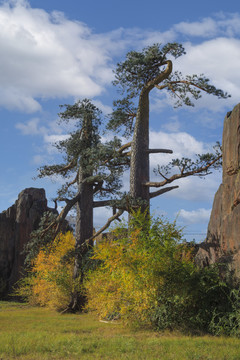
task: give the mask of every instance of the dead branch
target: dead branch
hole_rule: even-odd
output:
[[[100,201],[93,201],[93,206],[94,208],[108,206],[112,206],[113,202],[113,200],[104,200]]]
[[[150,198],[151,199],[160,195],[165,194],[163,193],[168,192],[174,189],[179,188],[179,186],[170,186],[172,187],[167,187],[163,189],[153,192],[149,194]]]
[[[172,154],[173,152],[172,150],[164,149],[149,149],[148,148],[147,153],[151,154],[149,153],[167,153]]]
[[[105,225],[99,230],[90,238],[88,239],[83,243],[79,245],[79,248],[83,248],[85,247],[93,240],[105,230],[107,229],[114,220],[118,220],[120,216],[124,213],[124,210],[119,210],[118,212],[113,215],[113,216],[109,218]]]

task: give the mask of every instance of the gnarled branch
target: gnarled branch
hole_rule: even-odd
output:
[[[149,91],[164,80],[168,78],[172,71],[172,62],[171,60],[167,60],[160,65],[167,65],[167,66],[163,72],[162,72],[152,80],[149,81],[143,89]]]

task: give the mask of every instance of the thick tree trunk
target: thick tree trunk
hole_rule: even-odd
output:
[[[84,265],[85,257],[92,244],[91,242],[87,245],[83,245],[87,239],[91,238],[93,234],[93,199],[94,195],[93,188],[93,183],[85,180],[92,176],[92,171],[87,170],[88,162],[86,158],[82,157],[80,161],[81,162],[78,177],[78,187],[79,199],[77,203],[76,235],[75,252],[76,250],[73,278],[81,285],[83,281],[84,273],[83,269]],[[92,133],[93,129],[92,124],[92,118],[85,117],[83,127],[83,131],[81,135],[85,143],[86,148],[92,146]],[[86,302],[85,296],[79,291],[75,290],[72,297],[71,307],[73,311],[82,310]]]
[[[164,71],[159,73],[154,79],[148,82],[142,90],[139,99],[138,109],[137,113],[133,139],[131,149],[130,178],[130,195],[137,203],[139,199],[142,201],[141,210],[144,211],[150,207],[150,196],[149,187],[145,185],[149,180],[149,107],[149,94],[152,89],[168,77],[172,70],[172,62],[168,59],[165,63],[166,67]]]
[[[77,204],[77,211],[76,234],[76,242],[79,246],[82,244],[93,235],[93,183],[83,182],[84,179],[81,179],[82,176],[80,174],[80,179],[79,188],[80,198]]]
[[[79,178],[79,193],[80,195],[79,200],[77,203],[77,210],[76,233],[76,242],[75,247],[76,253],[74,267],[74,271],[73,278],[78,281],[81,286],[84,277],[83,268],[84,262],[84,258],[89,249],[92,244],[91,243],[87,246],[80,246],[88,239],[92,237],[93,233],[93,187],[92,183],[85,182],[86,176],[83,171],[80,171]],[[74,311],[78,310],[82,310],[86,302],[85,296],[76,290],[73,294],[71,302],[69,306],[70,310]]]
[[[149,208],[149,187],[142,185],[149,181],[149,116],[149,91],[143,90],[140,95],[138,108],[134,132],[131,149],[130,177],[130,195],[136,202],[141,199],[141,206],[142,212]]]

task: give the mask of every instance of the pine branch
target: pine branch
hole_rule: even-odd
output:
[[[167,65],[163,72],[162,72],[157,76],[151,80],[143,87],[143,91],[147,90],[148,91],[149,91],[155,87],[157,85],[163,81],[168,78],[172,71],[172,62],[171,60],[167,60],[161,65]]]
[[[149,187],[161,187],[172,182],[176,180],[190,176],[192,176],[206,172],[207,172],[208,169],[219,160],[222,158],[222,155],[219,155],[219,156],[210,162],[206,165],[195,169],[195,170],[185,172],[181,170],[180,174],[175,174],[168,178],[164,177],[165,179],[164,181],[160,182],[149,182],[142,184]]]

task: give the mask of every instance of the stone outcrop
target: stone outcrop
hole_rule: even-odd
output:
[[[47,201],[44,189],[31,188],[27,188],[20,193],[15,204],[0,214],[0,295],[7,294],[15,283],[19,280],[24,262],[24,256],[22,252],[25,244],[29,241],[30,233],[37,228],[40,220],[44,212],[50,210],[47,206]]]
[[[200,244],[198,252],[196,256],[196,262],[201,265],[211,264],[217,262],[225,262],[229,264],[230,270],[234,271],[238,278],[240,275],[240,103],[233,110],[226,115],[224,122],[222,145],[223,157],[223,169],[222,182],[215,196],[213,206],[209,223],[207,237],[204,243]]]

